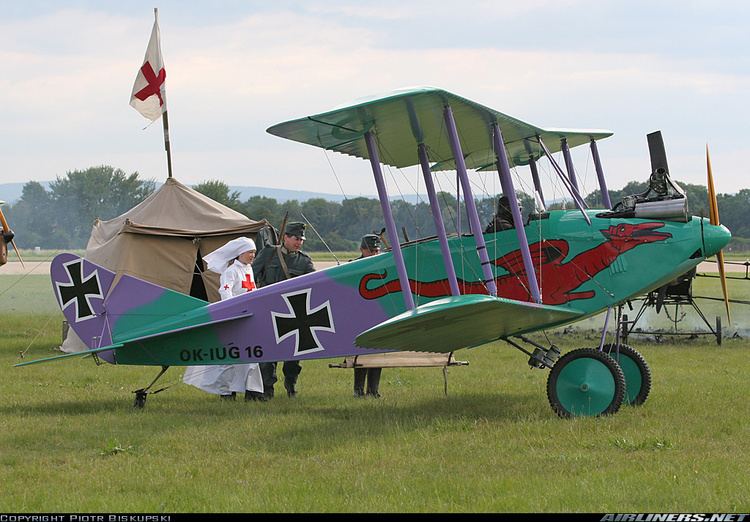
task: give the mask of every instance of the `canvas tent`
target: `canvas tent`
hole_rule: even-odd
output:
[[[259,250],[265,242],[274,240],[272,229],[266,220],[254,221],[198,192],[170,177],[162,186],[142,202],[118,217],[105,221],[96,220],[86,250],[85,258],[115,272],[118,278],[125,273],[165,287],[214,302],[219,300],[218,289],[219,275],[205,270],[202,257],[234,238],[244,236],[255,239]],[[60,348],[66,352],[80,351],[86,348],[71,330]]]

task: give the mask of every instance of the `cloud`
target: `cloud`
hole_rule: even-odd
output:
[[[750,83],[746,71],[712,69],[699,57],[674,58],[658,52],[612,52],[605,49],[567,50],[558,47],[524,49],[517,46],[462,44],[461,38],[440,46],[402,47],[391,45],[382,22],[405,21],[421,15],[411,3],[386,14],[360,9],[359,19],[369,21],[366,27],[350,22],[347,12],[352,4],[308,8],[306,12],[281,9],[206,21],[176,22],[162,15],[161,25],[175,165],[180,178],[191,183],[207,179],[207,174],[233,184],[273,185],[282,180],[298,189],[339,192],[323,152],[272,137],[263,132],[270,124],[323,111],[375,92],[383,92],[409,85],[436,85],[540,126],[560,127],[609,128],[617,133],[600,147],[613,188],[644,175],[640,163],[648,166],[644,133],[663,127],[670,157],[677,165],[690,163],[703,136],[691,140],[690,133],[710,131],[732,157],[740,157],[739,128],[746,127],[748,111],[744,98]],[[6,106],[1,134],[6,177],[23,181],[31,169],[47,180],[70,169],[111,161],[122,168],[160,177],[164,164],[159,124],[143,130],[147,122],[127,105],[135,75],[143,57],[152,21],[97,11],[61,10],[29,19],[0,21],[0,59],[7,73],[0,80],[0,93]],[[342,160],[342,168],[359,172],[347,179],[353,192],[373,193],[367,162]],[[523,9],[494,9],[488,4],[478,11],[488,17],[523,16]],[[737,190],[744,182],[732,173],[720,190]],[[524,4],[524,9],[551,9],[553,5],[543,1]],[[58,156],[43,158],[36,157],[38,149]],[[561,7],[578,8],[575,2]],[[342,16],[329,16],[332,9]]]

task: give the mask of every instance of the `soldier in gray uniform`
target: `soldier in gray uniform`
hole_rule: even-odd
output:
[[[360,368],[354,367],[354,397],[364,397],[365,395],[376,398],[380,398],[379,389],[379,384],[381,376],[382,368]],[[381,238],[376,234],[366,234],[361,239],[360,249],[361,255],[357,260],[379,254],[381,250]]]
[[[252,264],[256,284],[261,287],[314,271],[315,269],[311,258],[301,250],[305,237],[304,232],[306,224],[299,222],[293,222],[288,224],[284,233],[281,247],[268,246],[262,249]],[[297,392],[296,385],[301,368],[300,361],[283,361],[284,386],[289,397],[295,397]],[[274,385],[277,380],[276,372],[277,362],[259,364],[263,380],[265,399],[271,399],[274,395]]]

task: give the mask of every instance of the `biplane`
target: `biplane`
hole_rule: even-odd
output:
[[[267,130],[274,135],[370,161],[392,249],[376,255],[276,283],[231,299],[210,304],[127,275],[121,276],[70,253],[59,254],[52,262],[51,275],[55,295],[69,324],[89,347],[86,351],[27,362],[22,365],[90,354],[114,364],[175,366],[317,359],[393,351],[451,352],[503,339],[526,354],[531,367],[550,370],[546,389],[552,409],[561,417],[602,415],[616,412],[623,403],[642,403],[650,387],[650,374],[641,355],[631,348],[608,351],[604,344],[608,312],[599,348],[578,348],[561,355],[556,345],[543,346],[525,335],[571,323],[611,309],[628,299],[662,285],[720,251],[732,237],[726,227],[687,214],[686,198],[670,180],[663,151],[652,156],[654,195],[611,208],[596,142],[613,134],[606,130],[543,129],[438,88],[405,89],[322,113],[274,125]],[[469,170],[497,170],[504,195],[516,195],[510,167],[529,165],[540,201],[544,201],[536,164],[542,157],[548,160],[578,208],[534,212],[525,223],[517,207],[513,208],[514,229],[484,234],[473,197]],[[421,166],[437,235],[399,244],[381,164],[397,167]],[[437,170],[456,171],[469,221],[469,230],[447,235],[432,178]],[[607,209],[589,209],[578,190],[569,148],[589,144]],[[554,160],[554,152],[563,152],[566,171]],[[148,388],[139,390],[144,401]]]

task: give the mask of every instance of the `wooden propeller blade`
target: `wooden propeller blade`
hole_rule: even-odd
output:
[[[719,225],[719,217],[717,199],[714,187],[714,185],[708,145],[706,145],[707,173],[708,196],[709,210],[709,215],[710,223],[714,225]]]
[[[4,214],[0,208],[0,223],[3,232],[9,232],[10,228],[8,224]],[[21,263],[23,268],[25,268],[25,265],[20,255],[20,253],[14,241],[15,240],[11,240],[11,244],[13,247]]]
[[[23,268],[25,269],[25,265],[23,261],[17,246],[16,245],[14,240],[11,240],[11,243],[20,261]]]
[[[713,178],[708,145],[706,145],[707,173],[707,177],[709,204],[709,217],[711,225],[719,225],[720,221],[718,205]],[[727,284],[723,252],[719,251],[716,256],[718,264],[719,272],[728,321],[731,325],[731,317]]]

